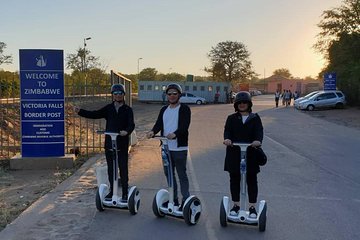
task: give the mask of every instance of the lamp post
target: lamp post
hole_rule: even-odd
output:
[[[138,63],[137,68],[137,76],[139,82],[139,68],[140,60],[144,59],[142,58],[138,58],[138,60],[137,65]]]
[[[83,73],[85,74],[84,79],[85,77],[85,97],[87,94],[87,85],[86,70],[86,41],[91,39],[91,37],[86,37],[88,38],[84,38],[84,46],[83,51],[84,49],[83,60]]]

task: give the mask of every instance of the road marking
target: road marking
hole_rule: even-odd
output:
[[[198,196],[201,202],[202,210],[202,212],[207,212],[207,209],[204,202],[204,199],[200,192],[200,189],[198,181],[196,177],[194,168],[191,157],[190,150],[188,150],[188,155],[187,160],[190,172],[189,176],[190,176],[192,181],[191,181]],[[212,226],[210,220],[209,222],[209,218],[206,218],[205,227],[207,235],[207,239],[212,240],[217,240],[217,238],[213,227]]]

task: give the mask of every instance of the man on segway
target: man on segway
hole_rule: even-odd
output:
[[[185,200],[190,196],[189,189],[189,182],[186,170],[186,165],[188,150],[188,137],[189,133],[188,130],[190,125],[191,115],[191,111],[188,106],[179,102],[182,91],[182,89],[180,85],[173,83],[168,85],[165,91],[169,105],[162,107],[159,114],[156,122],[151,131],[146,134],[149,139],[161,130],[161,135],[166,137],[169,139],[168,144],[171,156],[173,175],[175,174],[175,168],[179,178],[182,197],[182,203],[179,208],[179,212],[182,210]],[[179,206],[177,187],[177,182],[174,176],[174,205]],[[164,174],[168,174],[166,170]]]
[[[128,198],[128,155],[129,137],[135,127],[133,112],[132,108],[125,103],[124,98],[125,94],[126,94],[124,85],[120,84],[112,84],[111,91],[113,102],[98,110],[94,111],[89,111],[75,107],[75,112],[79,115],[86,118],[95,119],[106,118],[106,131],[111,132],[115,132],[120,134],[117,138],[118,159],[117,159],[119,168],[122,190],[122,197],[121,202],[126,203]],[[108,169],[108,177],[110,185],[110,192],[105,196],[105,200],[111,201],[113,194],[113,164],[112,164],[114,153],[113,155],[111,137],[107,135],[105,139],[105,152]]]

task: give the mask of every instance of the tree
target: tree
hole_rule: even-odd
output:
[[[10,55],[5,55],[3,54],[4,50],[6,47],[7,46],[6,43],[2,42],[0,42],[0,65],[3,64],[11,64],[12,62],[12,56]]]
[[[318,25],[321,30],[317,37],[318,37],[317,43],[314,45],[315,49],[324,54],[324,55],[328,62],[326,67],[322,70],[322,74],[328,72],[336,72],[337,76],[337,87],[345,93],[348,103],[353,104],[360,105],[360,0],[344,0],[341,6],[330,10],[324,11],[322,15],[323,18]]]
[[[156,78],[158,71],[154,68],[144,68],[139,74],[138,79],[141,80],[150,80],[154,81]]]
[[[274,70],[273,75],[277,75],[287,78],[292,78],[292,75],[289,70],[285,68],[280,68],[282,69],[278,69]]]
[[[71,69],[74,71],[85,72],[88,70],[95,69],[93,68],[98,68],[102,65],[99,62],[99,57],[96,57],[91,55],[91,51],[89,49],[79,48],[75,54],[68,54],[66,58],[66,68]]]
[[[320,53],[326,54],[332,42],[338,40],[342,34],[346,33],[347,34],[360,33],[360,0],[344,0],[342,5],[339,7],[324,11],[322,15],[322,19],[317,26],[321,29],[320,33],[317,35],[318,39],[314,46]]]
[[[338,41],[334,41],[329,48],[328,53],[329,63],[323,72],[336,72],[337,76],[337,87],[345,93],[347,100],[350,104],[360,105],[360,34],[345,34],[340,37]]]
[[[256,74],[252,69],[252,64],[249,58],[250,54],[243,43],[230,41],[217,43],[216,47],[212,47],[211,51],[208,54],[209,59],[210,57],[211,65],[209,68],[205,68],[205,71],[212,74],[213,78],[219,79],[221,81],[231,82],[250,79]]]

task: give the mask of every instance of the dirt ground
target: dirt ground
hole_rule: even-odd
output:
[[[0,168],[0,232],[9,223],[14,220],[17,216],[35,201],[51,190],[57,185],[74,173],[83,162],[85,160],[80,158],[75,168],[67,170],[25,170],[17,171],[9,170],[5,162]],[[306,112],[303,114],[308,114],[312,116],[325,119],[327,121],[353,128],[360,129],[360,109],[356,108],[348,108],[344,109],[340,109]],[[158,104],[152,104],[140,103],[134,101],[133,109],[134,107],[136,130],[137,136],[140,141],[145,137],[145,132],[149,130],[156,119],[159,110],[161,106]]]

